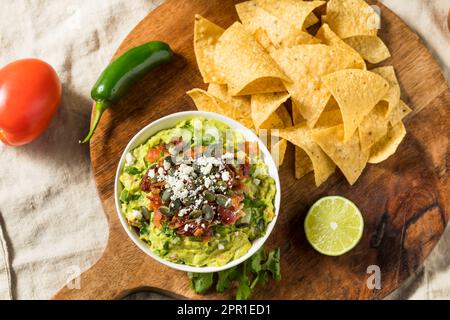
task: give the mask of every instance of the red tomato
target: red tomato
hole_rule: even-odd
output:
[[[59,105],[61,98],[61,83],[56,73],[52,67],[43,61],[35,59],[27,59],[14,62],[0,69],[0,140],[8,145],[15,146],[19,146],[29,143],[37,138],[48,126]]]
[[[223,224],[228,225],[234,224],[238,219],[237,212],[235,208],[234,207],[226,208],[219,206],[218,211],[219,218],[222,222]]]
[[[147,156],[146,155],[146,159],[149,163],[153,163],[156,162],[165,155],[167,154],[166,149],[165,151],[165,146],[164,144],[160,144],[159,146],[154,147],[149,150]]]

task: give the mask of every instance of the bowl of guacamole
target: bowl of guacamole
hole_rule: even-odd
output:
[[[190,111],[173,114],[155,121],[143,129],[130,141],[120,160],[116,175],[115,188],[115,203],[120,220],[127,233],[139,248],[156,260],[175,269],[191,272],[216,272],[230,268],[246,260],[263,245],[275,225],[280,205],[280,186],[277,168],[267,148],[252,131],[233,120],[215,113]]]

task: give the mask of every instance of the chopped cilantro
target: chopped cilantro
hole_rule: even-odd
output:
[[[263,284],[267,282],[270,274],[277,282],[281,279],[280,264],[280,249],[278,248],[266,254],[265,250],[261,247],[253,256],[243,263],[233,268],[218,272],[216,287],[216,292],[223,292],[229,289],[234,282],[237,282],[236,300],[245,300],[251,298],[253,290],[257,284]],[[211,287],[213,283],[214,277],[214,273],[187,273],[192,287],[196,293],[203,293]]]
[[[126,173],[134,175],[140,174],[143,171],[135,167],[130,166],[132,167],[126,167],[124,170]]]
[[[212,286],[213,282],[213,273],[188,273],[188,276],[190,280],[191,284],[192,287],[195,292],[200,294],[205,292]]]
[[[233,281],[237,279],[239,275],[239,266],[236,266],[236,267],[218,272],[218,280],[216,286],[216,290],[221,293],[225,291],[229,288]]]
[[[167,223],[163,223],[161,231],[163,234],[169,237],[174,238],[178,235],[177,234],[175,230],[171,229]]]
[[[246,197],[243,201],[244,207],[247,208],[260,208],[264,209],[267,206],[265,202],[260,199],[252,199],[248,197]]]

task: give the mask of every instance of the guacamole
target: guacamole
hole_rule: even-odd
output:
[[[276,192],[275,182],[269,174],[266,164],[259,158],[257,143],[246,141],[240,133],[219,121],[201,118],[180,122],[176,127],[164,130],[152,136],[149,140],[126,155],[125,165],[119,179],[123,187],[120,197],[121,210],[128,222],[129,226],[138,232],[141,240],[145,241],[153,252],[167,260],[177,263],[200,267],[207,266],[221,266],[246,254],[251,247],[254,240],[264,235],[268,224],[274,217],[274,200]]]

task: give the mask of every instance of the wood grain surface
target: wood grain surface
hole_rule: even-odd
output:
[[[402,88],[402,98],[415,110],[405,121],[408,134],[395,155],[379,165],[369,165],[354,186],[350,186],[338,172],[319,188],[315,187],[312,173],[298,181],[294,177],[294,161],[292,145],[288,151],[285,163],[280,169],[282,189],[282,203],[280,215],[274,231],[268,241],[268,247],[281,247],[282,281],[259,289],[255,292],[254,299],[380,299],[400,286],[424,261],[443,233],[450,215],[450,189],[448,144],[450,137],[450,92],[438,66],[418,37],[394,14],[378,2],[373,2],[381,8],[382,24],[380,35],[393,55],[384,65],[394,65]],[[129,35],[117,51],[116,56],[130,48],[151,40],[162,40],[170,43],[177,54],[172,63],[150,74],[134,88],[122,102],[106,112],[91,144],[91,158],[98,190],[109,220],[110,229],[108,245],[101,259],[81,276],[81,290],[63,289],[55,295],[55,299],[118,299],[132,292],[149,289],[180,298],[231,298],[231,292],[221,296],[211,293],[200,297],[190,289],[185,273],[170,269],[153,260],[138,249],[123,230],[114,207],[113,190],[115,172],[121,154],[129,140],[145,125],[163,116],[179,111],[194,109],[193,104],[184,92],[195,87],[205,88],[196,65],[193,47],[194,14],[198,13],[226,28],[237,19],[233,1],[213,0],[180,1],[169,0],[146,17]],[[304,217],[310,205],[320,197],[335,194],[347,197],[356,202],[364,214],[365,226],[363,238],[355,249],[340,257],[327,257],[315,252],[305,239],[303,228]],[[378,265],[381,271],[381,289],[369,289],[366,284],[368,277],[367,268],[371,265]]]

